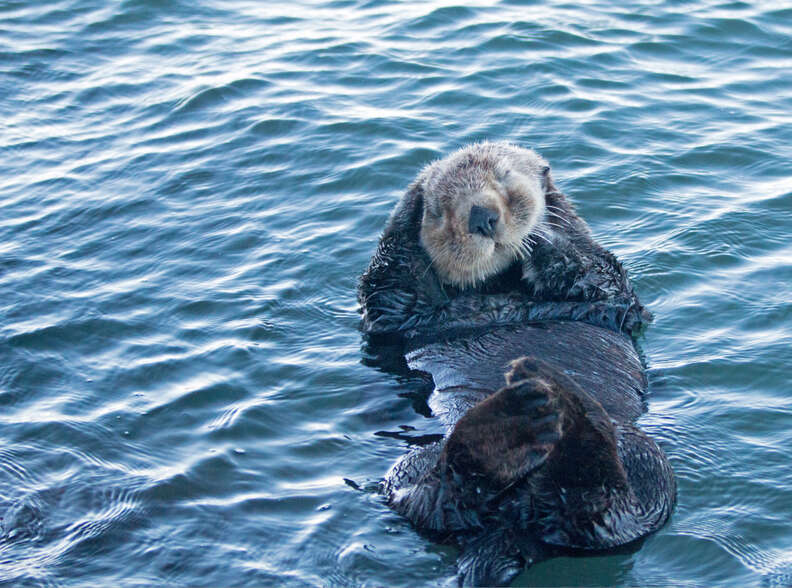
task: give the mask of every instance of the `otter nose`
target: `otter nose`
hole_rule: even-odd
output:
[[[494,237],[499,215],[496,211],[480,206],[474,205],[471,209],[469,219],[469,232],[473,234],[479,234],[486,237]]]

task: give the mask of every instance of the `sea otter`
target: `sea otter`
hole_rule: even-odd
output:
[[[395,210],[358,288],[363,330],[370,346],[396,341],[410,369],[430,375],[435,385],[427,403],[445,428],[444,438],[406,453],[386,474],[382,489],[390,506],[435,539],[459,544],[459,582],[465,585],[505,585],[532,562],[559,554],[589,552],[633,544],[665,523],[675,503],[676,486],[672,469],[660,448],[633,424],[643,411],[647,380],[633,340],[649,320],[617,258],[594,241],[587,226],[553,182],[547,162],[532,150],[501,142],[473,144],[423,169]]]

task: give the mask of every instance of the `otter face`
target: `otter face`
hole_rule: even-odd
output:
[[[549,169],[546,162],[535,152],[504,143],[482,143],[469,146],[427,167],[418,179],[424,194],[424,206],[420,234],[421,243],[431,258],[433,267],[443,282],[462,287],[479,284],[530,253],[532,236],[543,233],[542,221],[545,213],[545,190]]]

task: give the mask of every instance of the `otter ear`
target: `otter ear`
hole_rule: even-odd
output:
[[[545,165],[541,169],[541,183],[543,191],[547,193],[555,190],[550,174],[550,166]]]

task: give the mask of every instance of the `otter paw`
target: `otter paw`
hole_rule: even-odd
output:
[[[564,402],[561,389],[540,377],[531,377],[516,381],[500,390],[468,411],[457,423],[450,435],[444,449],[444,457],[455,473],[463,479],[467,478],[487,481],[496,488],[508,485],[520,479],[542,465],[561,438],[564,425]]]
[[[515,384],[523,380],[528,380],[540,377],[549,382],[556,383],[560,379],[565,386],[570,387],[570,379],[552,367],[546,362],[533,357],[524,356],[514,360],[510,364],[510,369],[505,375],[507,385]],[[573,383],[571,385],[575,387],[578,386]]]

